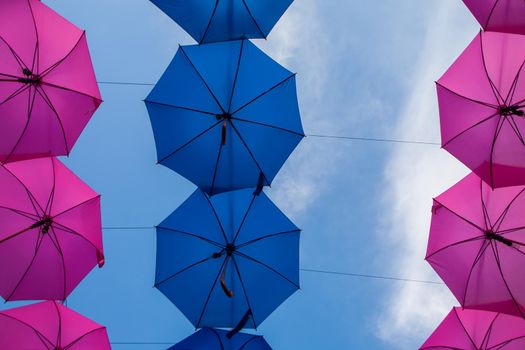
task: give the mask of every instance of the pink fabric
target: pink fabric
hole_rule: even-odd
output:
[[[0,167],[0,295],[7,300],[64,300],[78,284],[98,263],[100,267],[104,263],[101,226],[100,197],[56,158],[41,158],[11,163]],[[48,225],[42,221],[49,218]]]
[[[463,0],[463,1],[473,14],[484,29],[490,31],[521,34],[525,34],[525,2],[522,0]]]
[[[420,350],[430,349],[437,350],[455,349],[460,350],[487,350],[491,349],[498,350],[523,350],[525,347],[525,320],[513,316],[484,311],[474,310],[463,310],[460,308],[454,308],[443,321],[429,338],[422,346]]]
[[[525,36],[510,34],[481,32],[472,42],[437,83],[441,125],[442,146],[473,171],[493,188],[520,185],[525,185],[525,77],[523,70],[525,65]]]
[[[16,1],[8,0],[0,0],[0,81],[0,164],[20,160],[69,154],[76,141],[93,114],[102,102],[87,45],[85,33],[50,9],[39,0]]]
[[[8,310],[0,312],[0,349],[11,350],[66,350],[111,350],[106,328],[88,319],[57,302],[49,301]]]
[[[447,285],[463,307],[511,314],[525,317],[525,280],[521,274],[516,272],[525,269],[525,193],[525,186],[517,186],[497,189],[493,190],[472,173],[434,200],[432,219],[426,259]]]

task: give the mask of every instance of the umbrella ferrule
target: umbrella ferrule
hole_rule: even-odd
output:
[[[225,113],[227,112],[221,114],[217,114],[216,116],[216,119],[219,120],[230,120],[232,117],[233,116],[229,113]]]
[[[225,249],[226,249],[226,252],[227,256],[233,256],[231,255],[235,252],[236,248],[233,244],[228,244]]]
[[[502,243],[510,247],[512,247],[513,243],[512,241],[502,236],[497,234],[494,232],[490,230],[485,232],[485,234],[488,239],[494,240]]]
[[[499,109],[499,114],[502,116],[510,116],[514,115],[517,116],[524,116],[525,114],[525,112],[521,110],[519,106],[514,106],[500,106]]]
[[[49,230],[53,222],[52,218],[48,216],[45,216],[40,220],[35,223],[31,226],[32,229],[39,228],[42,233],[48,233]]]
[[[18,78],[18,82],[25,84],[33,84],[37,85],[41,83],[41,79],[39,76],[31,75],[32,76]]]

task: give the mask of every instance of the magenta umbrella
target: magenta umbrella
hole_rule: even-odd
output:
[[[48,156],[67,155],[91,117],[102,101],[93,69],[84,32],[60,16],[38,0],[23,0],[16,1],[0,0],[0,163]]]
[[[525,186],[517,186],[493,190],[472,173],[434,200],[430,233],[426,259],[447,285],[460,303],[465,308],[499,312],[525,317],[525,278],[521,272],[525,267]]]
[[[49,301],[21,307],[0,312],[0,349],[9,350],[111,350],[106,328],[90,320],[57,302]]]
[[[0,295],[7,300],[64,300],[85,276],[98,264],[104,264],[102,241],[100,205],[100,196],[85,184],[56,158],[41,158],[39,159],[15,162],[0,167]]]
[[[481,25],[486,31],[492,31],[521,34],[525,34],[525,1],[521,0],[463,0],[463,1],[473,14]]]
[[[523,108],[525,104],[525,75],[523,71],[525,59],[525,36],[510,34],[481,32],[473,41],[437,83],[441,124],[442,146],[478,175],[493,188],[525,184],[525,113]]]
[[[423,345],[419,350],[521,350],[525,349],[525,320],[513,316],[497,313],[475,310],[465,310],[455,307],[448,315]]]

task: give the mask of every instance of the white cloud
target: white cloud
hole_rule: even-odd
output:
[[[384,188],[387,189],[383,204],[388,215],[383,222],[383,232],[388,232],[384,249],[386,258],[390,264],[392,274],[414,278],[436,280],[437,277],[424,261],[430,220],[431,199],[464,176],[468,171],[444,150],[425,146],[399,145],[394,150],[386,167]],[[438,3],[429,20],[425,43],[418,60],[413,79],[413,88],[397,125],[395,134],[402,139],[413,138],[416,134],[418,139],[439,140],[439,125],[437,101],[433,81],[439,77],[474,36],[478,32],[459,2],[446,1]],[[378,322],[377,332],[379,337],[396,348],[404,349],[418,347],[438,324],[456,302],[445,286],[425,285],[410,283],[395,287],[385,301],[385,309]]]

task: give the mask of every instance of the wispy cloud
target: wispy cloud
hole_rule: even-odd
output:
[[[394,150],[386,166],[384,178],[384,188],[388,189],[385,195],[383,204],[388,215],[385,219],[383,232],[388,232],[384,249],[393,274],[414,278],[437,280],[436,276],[424,261],[430,220],[431,199],[454,183],[467,173],[466,169],[442,149],[409,145],[399,145]],[[460,3],[446,1],[438,4],[428,21],[428,31],[415,72],[412,91],[406,102],[403,111],[396,127],[396,133],[399,138],[410,138],[417,134],[420,139],[439,140],[439,127],[438,110],[433,81],[439,77],[474,36],[477,30]],[[384,312],[378,321],[377,335],[396,348],[405,349],[419,346],[456,302],[445,286],[410,284],[403,284],[391,291],[386,300]]]

